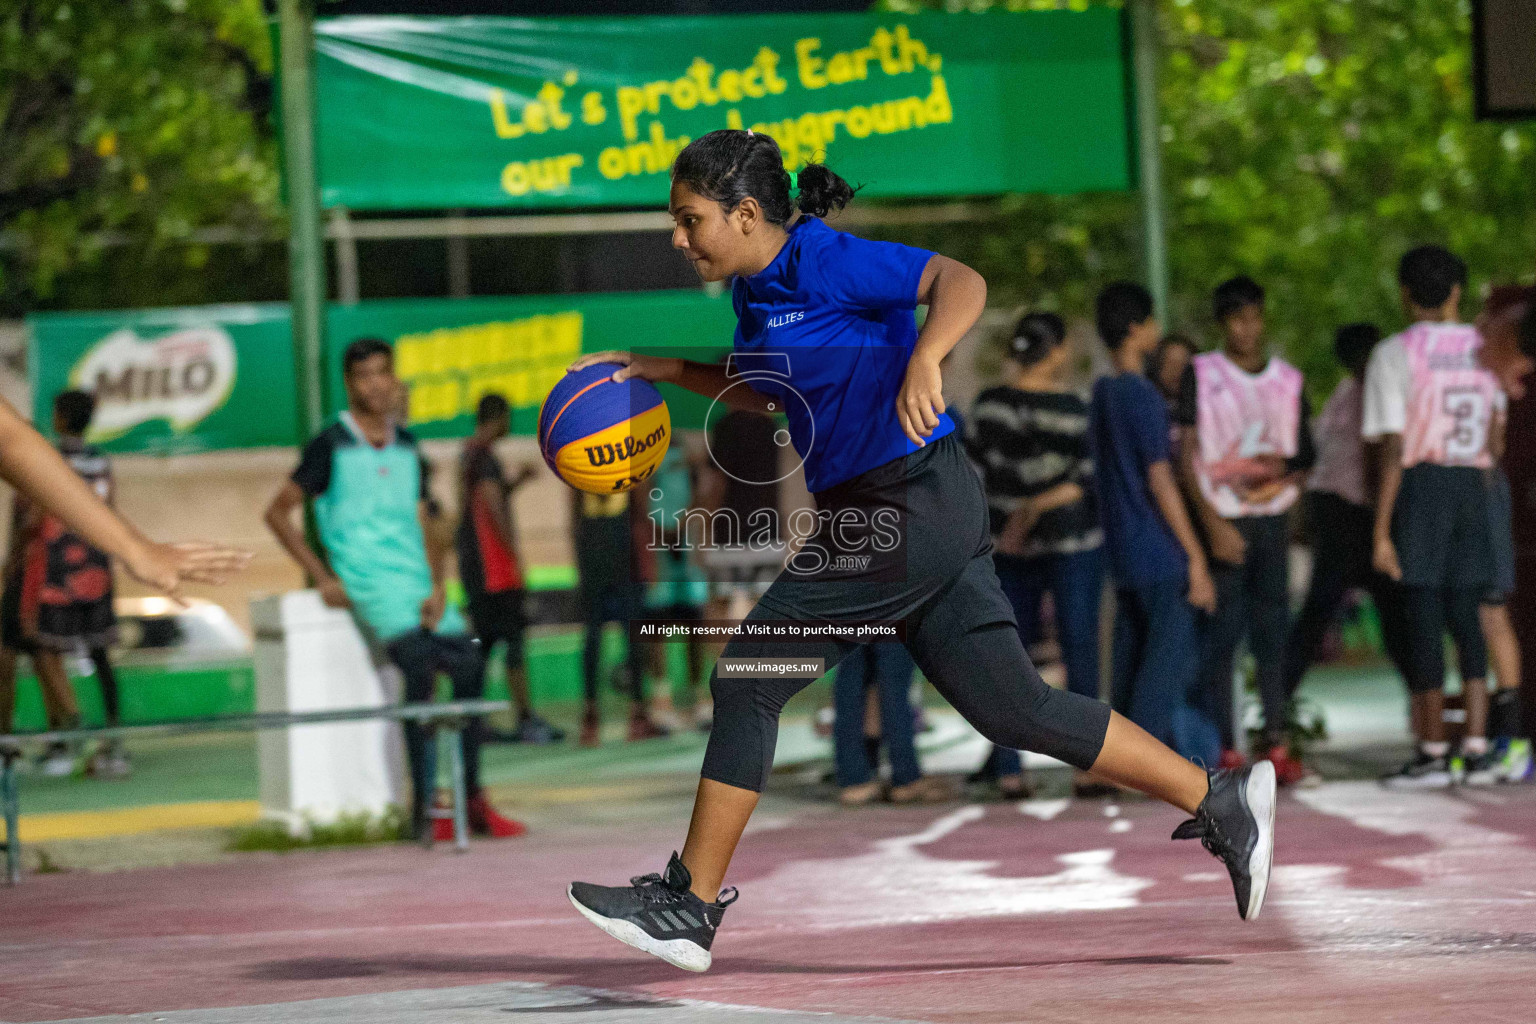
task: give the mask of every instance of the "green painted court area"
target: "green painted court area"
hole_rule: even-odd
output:
[[[98,811],[208,801],[256,801],[258,789],[255,733],[238,733],[141,740],[132,744],[133,775],[120,781],[83,777],[49,778],[30,770],[20,780],[23,815]],[[537,790],[539,802],[554,802],[610,787],[663,778],[687,786],[697,774],[707,736],[691,730],[663,739],[631,744],[623,739],[627,701],[605,685],[603,697],[605,730],[603,744],[596,749],[580,749],[570,739],[557,745],[486,744],[483,760],[485,784],[513,797]],[[1405,743],[1407,700],[1402,685],[1388,668],[1373,665],[1324,668],[1310,674],[1300,693],[1304,706],[1324,716],[1330,735],[1318,745],[1317,763],[1327,776],[1357,774],[1356,751]],[[987,745],[930,689],[925,700],[939,726],[919,741],[926,768],[931,772],[964,774],[978,765]],[[786,707],[776,762],[782,766],[830,759],[830,742],[813,734],[810,716],[830,698],[823,680],[806,688]],[[573,734],[580,707],[578,699],[538,700],[539,710]],[[570,692],[579,693],[579,633],[540,639],[549,648],[565,643]],[[605,662],[617,663],[623,640],[615,631],[609,634]],[[541,655],[551,667],[564,664],[548,649]]]
[[[124,664],[118,668],[124,722],[149,722],[251,713],[255,708],[254,668],[249,657],[191,666]],[[581,665],[582,633],[576,628],[550,627],[532,630],[526,642],[531,694],[537,704],[577,701],[582,696]],[[23,673],[18,682],[16,729],[21,732],[40,731],[46,726],[36,677]],[[92,675],[80,675],[73,679],[86,724],[100,724],[105,720],[99,686]],[[611,625],[604,634],[601,675],[606,682],[613,668],[623,663],[624,639],[621,628]],[[506,699],[505,665],[498,649],[488,668],[488,698]],[[681,676],[681,649],[672,645],[672,676]]]

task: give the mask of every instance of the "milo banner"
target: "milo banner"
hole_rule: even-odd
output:
[[[90,313],[40,314],[29,318],[31,337],[29,359],[36,424],[47,433],[51,426],[51,404],[56,393],[72,388],[90,391],[97,396],[97,410],[88,439],[111,451],[176,452],[295,444],[296,412],[290,319],[287,303],[272,303]]]
[[[500,392],[513,407],[512,430],[521,434],[535,434],[540,404],[571,362],[583,352],[622,348],[703,359],[730,351],[736,321],[728,294],[714,297],[692,290],[612,294],[460,299],[378,300],[331,308],[328,317],[328,404],[333,410],[346,404],[340,369],[341,354],[346,345],[358,337],[382,337],[395,345],[397,373],[409,388],[408,415],[412,430],[422,437],[458,437],[472,432],[475,407],[484,393]],[[683,390],[662,385],[676,427],[702,426],[708,401]]]
[[[94,392],[99,407],[89,439],[112,452],[182,453],[218,449],[298,444],[296,386],[288,305],[276,303],[73,314],[40,314],[29,318],[35,422],[47,432],[54,395],[71,387]],[[459,299],[377,300],[328,308],[327,409],[333,412],[346,406],[339,361],[346,344],[359,337],[381,337],[395,345],[397,372],[407,386],[407,413],[413,430],[427,438],[466,436],[472,431],[475,405],[486,392],[499,392],[512,403],[514,432],[535,434],[540,403],[571,361],[584,350],[631,349],[709,359],[730,350],[735,323],[729,296],[689,291]],[[664,384],[674,424],[682,428],[702,426],[709,402],[701,397]]]
[[[778,140],[790,171],[821,158],[872,197],[1116,190],[1130,184],[1127,103],[1120,11],[1100,7],[1078,11],[906,16],[850,14],[551,19],[367,17],[321,19],[316,26],[317,141],[323,203],[362,209],[521,206],[664,205],[670,164],[686,142],[716,128],[752,128]]]

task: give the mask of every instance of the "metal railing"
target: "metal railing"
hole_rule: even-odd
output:
[[[0,812],[5,824],[6,879],[14,886],[21,879],[20,799],[16,763],[22,757],[22,745],[182,735],[200,732],[239,732],[384,719],[420,722],[449,732],[448,754],[455,848],[461,852],[469,848],[464,769],[459,738],[468,718],[510,709],[509,701],[470,700],[438,703],[422,703],[284,713],[272,712],[172,721],[0,735]],[[430,829],[423,841],[431,842]]]

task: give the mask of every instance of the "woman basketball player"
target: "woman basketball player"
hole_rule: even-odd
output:
[[[945,256],[896,244],[867,241],[832,229],[821,218],[853,198],[850,185],[820,164],[799,171],[794,204],[779,148],[770,136],[720,129],[689,143],[673,167],[669,209],[675,221],[673,240],[705,282],[733,278],[736,353],[787,355],[789,378],[754,375],[747,390],[721,366],[614,351],[584,355],[570,370],[605,361],[623,364],[614,380],[635,376],[673,384],[763,412],[784,411],[817,508],[818,528],[753,609],[743,625],[902,622],[905,642],[926,677],[985,737],[1002,746],[1036,751],[1159,798],[1193,815],[1173,836],[1198,839],[1228,866],[1242,918],[1257,916],[1265,896],[1272,857],[1275,778],[1268,761],[1240,771],[1207,773],[1098,701],[1046,686],[1028,659],[993,568],[986,501],[941,399],[940,361],[983,312],[987,288],[979,273]],[[779,714],[787,699],[811,680],[732,674],[730,659],[820,659],[828,672],[854,645],[840,636],[806,641],[753,637],[745,631],[727,645],[711,679],[715,714],[687,840],[662,873],[636,877],[627,887],[572,883],[568,897],[584,916],[614,937],[690,971],[707,970],[713,938],[736,891],[721,889],[726,870],[771,768]],[[919,303],[930,307],[920,333],[913,312]]]

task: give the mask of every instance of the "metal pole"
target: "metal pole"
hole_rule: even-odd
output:
[[[465,852],[468,848],[467,798],[465,773],[462,752],[463,721],[451,718],[444,723],[447,740],[453,807],[454,837],[456,852]]]
[[[336,290],[338,302],[345,305],[356,305],[360,298],[360,282],[356,240],[351,229],[351,220],[347,208],[338,206],[331,209],[328,232],[334,243],[337,278]]]
[[[14,752],[6,751],[0,755],[0,806],[6,829],[6,875],[8,883],[13,886],[19,884],[21,879],[21,842],[19,832],[19,802],[14,764],[21,754],[18,750]]]
[[[324,414],[323,371],[326,283],[325,254],[316,169],[312,69],[312,17],[305,0],[278,0],[283,152],[289,219],[290,296],[300,427],[305,438],[319,431]]]
[[[1136,164],[1143,233],[1143,253],[1146,277],[1160,322],[1167,325],[1169,308],[1169,284],[1161,158],[1161,125],[1158,111],[1157,72],[1159,49],[1155,0],[1133,0],[1129,5],[1131,31],[1135,106]]]

